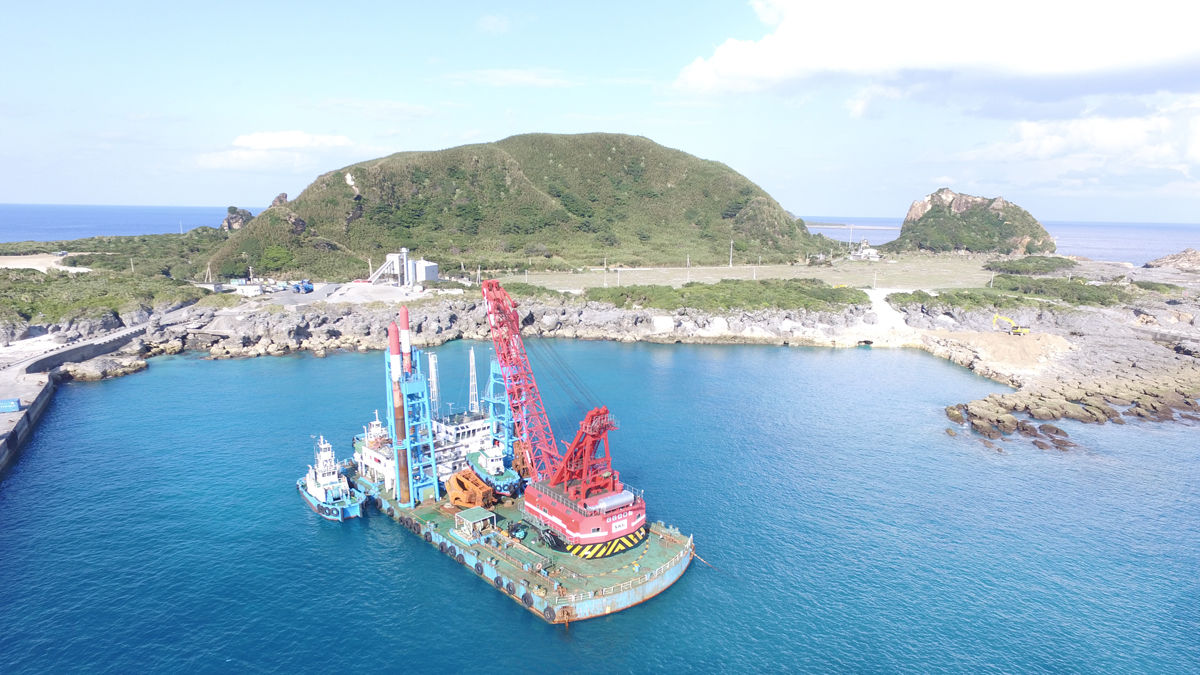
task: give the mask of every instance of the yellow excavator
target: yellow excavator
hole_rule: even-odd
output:
[[[1011,335],[1023,336],[1029,334],[1029,328],[1020,325],[1010,318],[997,314],[993,316],[993,328],[1002,330]],[[1006,322],[1008,326],[1003,326],[999,324],[1000,321]]]

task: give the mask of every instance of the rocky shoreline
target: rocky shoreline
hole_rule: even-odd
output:
[[[1091,423],[1123,423],[1127,418],[1200,421],[1200,335],[1195,327],[1200,305],[1194,297],[1148,294],[1133,305],[1118,307],[1067,307],[1013,312],[1012,319],[1031,328],[1030,336],[1010,336],[994,329],[992,312],[949,310],[913,305],[897,308],[887,304],[883,290],[870,292],[872,303],[829,312],[768,310],[713,313],[690,310],[619,309],[610,305],[560,297],[523,301],[519,310],[527,336],[667,343],[852,347],[858,345],[919,348],[1016,389],[1012,392],[947,406],[947,417],[963,431],[978,434],[984,442],[1020,435],[1041,447],[1071,447],[1061,432],[1043,430],[1034,423],[1068,418]],[[147,358],[190,350],[206,351],[214,359],[283,355],[306,350],[320,357],[336,351],[374,351],[386,347],[386,329],[398,306],[389,305],[324,304],[288,307],[258,303],[220,310],[192,306],[185,320],[167,326],[152,322],[144,337],[114,354],[60,368],[60,376],[90,380],[123,375],[145,369]],[[462,295],[410,303],[414,344],[428,347],[459,339],[489,340],[484,305]]]

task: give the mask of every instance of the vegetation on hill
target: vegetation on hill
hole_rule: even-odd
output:
[[[183,280],[203,277],[208,258],[228,238],[228,234],[212,227],[198,227],[182,234],[169,234],[122,236],[103,236],[67,241],[36,242],[32,241],[0,243],[0,255],[22,255],[51,253],[62,250],[87,253],[65,257],[61,264],[104,270],[133,272],[142,276],[159,276]]]
[[[942,189],[914,203],[902,227],[900,237],[879,248],[893,252],[918,249],[939,252],[962,250],[973,252],[1026,253],[1031,254],[1055,251],[1054,241],[1039,222],[1023,208],[999,198],[990,199],[955,193],[947,188]]]
[[[1001,274],[994,278],[992,288],[943,290],[934,295],[920,290],[909,293],[894,293],[887,296],[887,301],[895,307],[917,304],[932,308],[954,308],[967,310],[984,309],[1007,309],[1048,305],[1093,306],[1109,306],[1130,301],[1134,296],[1127,286],[1112,283],[1096,284],[1081,278],[1072,279],[1060,278],[1035,278],[1026,276]]]
[[[894,307],[899,308],[911,305],[920,305],[932,309],[960,309],[969,311],[979,309],[1011,309],[1023,307],[1034,307],[1045,304],[1045,301],[1007,292],[986,289],[969,289],[939,290],[936,295],[922,290],[889,294],[885,300]]]
[[[526,134],[498,141],[431,152],[405,152],[349,166],[320,176],[293,201],[264,210],[213,254],[214,270],[225,276],[241,275],[249,265],[259,273],[301,271],[308,276],[333,279],[365,276],[368,260],[377,267],[386,255],[406,246],[414,256],[437,261],[444,269],[568,268],[601,263],[635,265],[683,264],[689,257],[694,265],[727,262],[732,244],[735,261],[791,262],[829,246],[824,237],[814,237],[759,187],[721,163],[700,159],[640,137],[614,134]]]
[[[1117,284],[1095,284],[1081,278],[1070,279],[1060,278],[1036,278],[1014,275],[996,275],[992,287],[999,290],[1012,291],[1034,297],[1051,299],[1073,305],[1096,305],[1107,306],[1131,300],[1131,293],[1124,287]]]
[[[53,323],[73,318],[96,317],[111,312],[123,312],[140,307],[148,309],[165,305],[194,301],[203,296],[205,291],[185,283],[161,277],[99,271],[86,274],[71,274],[54,271],[47,273],[21,269],[0,269],[0,323],[26,322],[33,323]]]
[[[1019,259],[993,261],[984,265],[984,269],[1008,274],[1031,275],[1044,275],[1077,267],[1078,262],[1064,257],[1036,256],[1027,256]]]
[[[725,311],[735,309],[780,309],[833,310],[855,304],[869,304],[870,300],[863,290],[848,288],[834,288],[817,279],[791,279],[787,280],[723,280],[715,284],[689,283],[680,288],[646,285],[586,289],[586,299],[611,303],[618,307],[641,307],[671,310],[689,308],[707,311]]]
[[[1167,294],[1172,294],[1182,291],[1183,287],[1174,284],[1141,280],[1137,281],[1131,283],[1142,290]]]

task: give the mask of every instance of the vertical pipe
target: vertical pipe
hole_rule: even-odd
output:
[[[392,387],[393,418],[395,433],[394,446],[397,468],[397,495],[399,503],[406,504],[410,502],[410,492],[409,488],[410,476],[407,445],[405,442],[407,434],[407,425],[405,411],[405,397],[401,386],[400,353],[399,331],[395,322],[391,322],[388,328],[389,350],[389,371]]]

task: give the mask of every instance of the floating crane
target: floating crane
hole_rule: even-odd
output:
[[[520,321],[516,311],[517,305],[496,280],[486,280],[482,285],[491,334],[515,425],[514,460],[529,482],[525,492],[525,512],[565,540],[567,551],[587,557],[603,557],[635,546],[645,535],[645,504],[641,494],[621,483],[618,472],[612,469],[607,433],[618,426],[606,407],[595,408],[585,416],[573,441],[560,455],[520,334]]]

